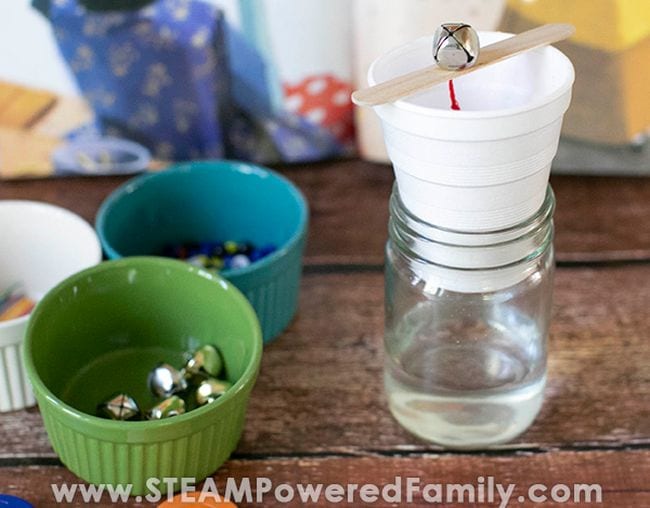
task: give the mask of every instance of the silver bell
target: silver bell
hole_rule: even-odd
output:
[[[158,420],[175,416],[185,413],[185,401],[178,396],[174,395],[164,400],[152,408],[147,414],[147,419],[152,420]]]
[[[139,420],[141,415],[139,407],[133,398],[126,394],[122,393],[118,394],[115,394],[97,407],[97,416],[109,419],[126,421],[131,420]]]
[[[473,66],[477,61],[480,51],[480,44],[478,35],[474,29],[469,25],[462,23],[446,23],[439,26],[434,35],[433,46],[433,56],[439,67],[449,70],[458,70]]]
[[[184,376],[183,372],[179,371],[170,365],[165,363],[161,363],[150,372],[148,379],[148,384],[151,391],[156,397],[165,398],[187,389],[188,385],[187,381]]]
[[[232,385],[232,384],[227,381],[219,380],[212,378],[208,378],[200,383],[196,391],[196,403],[200,406],[213,402],[223,395]]]
[[[183,370],[190,376],[193,376],[201,374],[207,374],[208,376],[215,377],[219,376],[223,368],[223,361],[220,352],[215,346],[209,345],[204,345],[195,351],[188,360]]]

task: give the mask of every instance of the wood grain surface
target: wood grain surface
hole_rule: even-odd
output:
[[[356,161],[341,161],[283,168],[281,172],[293,180],[301,189],[309,200],[311,211],[310,233],[306,262],[310,264],[383,264],[383,248],[386,238],[388,211],[388,200],[393,182],[392,170],[388,166]],[[650,216],[650,179],[637,178],[581,177],[555,176],[550,180],[557,196],[556,223],[556,249],[559,262],[618,262],[630,260],[650,260],[650,228],[647,223]],[[0,199],[38,199],[71,208],[92,223],[101,201],[126,178],[122,177],[96,177],[92,178],[66,178],[45,180],[5,181],[0,183]]]
[[[650,179],[553,177],[558,203],[556,219],[559,268],[556,273],[554,311],[550,339],[549,381],[541,414],[528,432],[509,444],[476,453],[451,453],[417,439],[400,428],[387,411],[382,385],[383,283],[382,266],[387,216],[387,201],[393,178],[389,167],[352,161],[282,169],[303,191],[311,204],[311,229],[298,317],[279,339],[265,348],[260,376],[252,395],[243,439],[231,460],[218,472],[217,479],[267,476],[276,482],[385,483],[397,476],[419,476],[427,482],[474,482],[481,473],[525,487],[533,483],[601,483],[605,507],[650,507],[650,245]],[[59,462],[48,443],[37,408],[0,415],[0,492],[23,496],[39,507],[55,506],[49,484],[76,480]],[[68,207],[92,221],[100,202],[125,178],[70,179],[0,183],[0,198],[38,199]],[[477,503],[452,504],[446,506],[489,506]],[[131,499],[127,506],[146,506]],[[528,501],[510,506],[533,506]],[[274,506],[269,497],[262,505]]]
[[[394,451],[429,451],[437,448],[412,437],[393,420],[387,409],[382,386],[383,280],[382,273],[308,274],[303,281],[299,315],[286,333],[265,349],[260,376],[251,399],[245,433],[237,452],[240,457],[295,455],[306,456],[331,453],[359,456]],[[534,450],[553,448],[606,448],[630,445],[650,445],[650,344],[648,332],[650,328],[650,266],[570,268],[558,270],[550,342],[549,380],[544,407],[536,422],[522,437],[500,448]],[[0,436],[4,436],[0,457],[53,457],[37,411],[33,409],[4,415],[0,420]]]

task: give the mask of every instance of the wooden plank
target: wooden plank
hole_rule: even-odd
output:
[[[351,160],[282,168],[281,172],[296,182],[310,201],[312,219],[306,260],[307,264],[383,264],[383,250],[386,237],[388,214],[388,199],[393,181],[392,170],[386,166]],[[650,259],[650,228],[644,226],[650,216],[650,179],[636,178],[598,178],[554,176],[552,180],[558,203],[556,214],[556,250],[559,261],[605,261]],[[44,200],[72,209],[92,222],[101,201],[118,185],[126,179],[118,177],[95,177],[6,182],[0,183],[0,199],[18,198]]]
[[[71,177],[69,178],[55,178],[35,180],[11,180],[0,182],[0,199],[22,199],[43,201],[70,209],[84,218],[92,224],[100,204],[116,187],[127,179],[123,177]]]
[[[648,224],[650,217],[650,178],[632,178],[555,176],[551,180],[557,199],[557,207],[555,215],[556,235],[556,253],[559,261],[603,261],[650,260],[650,228]]]
[[[52,152],[61,144],[62,140],[24,129],[8,128],[0,125],[0,152],[2,156],[0,163],[0,178],[11,178],[19,175],[42,176],[50,174],[52,170],[51,157]]]
[[[242,457],[254,457],[260,454],[297,454],[338,453],[365,455],[395,451],[429,451],[437,448],[412,437],[395,422],[387,409],[382,386],[383,274],[376,272],[353,274],[311,274],[304,278],[299,316],[285,334],[265,348],[261,372],[251,400],[245,433],[237,453]],[[650,312],[650,264],[624,267],[562,269],[557,272],[554,313],[550,342],[549,381],[543,411],[528,432],[502,449],[538,450],[553,447],[615,447],[650,444],[650,407],[647,402],[650,394]],[[7,413],[0,418],[0,457],[33,456],[52,456],[37,410]]]
[[[493,490],[495,503],[471,502],[467,496],[462,503],[453,491],[446,507],[498,506],[501,498],[497,491],[487,488],[488,476],[507,489],[510,484],[514,485],[508,506],[539,506],[531,496],[545,494],[540,490],[529,491],[534,484],[543,484],[550,499],[555,485],[562,484],[577,492],[582,503],[560,503],[546,502],[543,506],[588,506],[584,492],[573,488],[577,484],[600,486],[603,504],[596,504],[596,491],[591,495],[592,505],[621,508],[650,506],[650,486],[647,480],[650,473],[650,451],[646,450],[628,451],[552,452],[531,455],[513,454],[501,456],[463,455],[436,455],[412,457],[365,457],[285,458],[254,460],[230,460],[214,477],[221,493],[225,493],[225,485],[230,477],[239,484],[242,478],[249,478],[253,486],[259,478],[269,478],[274,488],[281,484],[289,484],[297,495],[291,502],[281,503],[274,498],[272,493],[263,495],[259,504],[253,493],[252,502],[241,502],[238,506],[302,506],[297,489],[297,484],[350,485],[375,484],[379,489],[396,482],[396,477],[400,477],[402,503],[390,504],[391,499],[380,499],[371,506],[442,506],[425,502],[421,492],[426,484],[442,485],[444,495],[449,484],[465,484],[477,487],[481,483],[478,477],[483,476],[484,500],[488,500],[488,493]],[[76,483],[80,480],[61,466],[0,467],[0,491],[26,498],[40,508],[57,507],[52,492],[51,484]],[[329,504],[323,494],[313,506],[359,506],[363,504],[358,489],[351,503]],[[419,479],[421,491],[414,493],[411,504],[407,504],[407,478]],[[118,506],[152,506],[132,498],[129,502]],[[104,493],[103,501],[92,506],[104,507],[115,506]],[[85,506],[77,496],[76,501],[66,506]],[[395,495],[395,491],[386,491],[388,495]]]
[[[83,126],[93,121],[94,114],[89,104],[82,98],[74,96],[59,96],[55,105],[42,117],[35,123],[31,126],[30,130],[40,134],[61,139],[65,138],[68,133]]]
[[[22,129],[28,128],[51,108],[56,104],[57,97],[53,93],[46,91],[29,89],[21,86],[19,93],[12,96],[10,101],[0,110],[0,125],[11,128]]]

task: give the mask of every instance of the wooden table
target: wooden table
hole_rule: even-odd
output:
[[[555,177],[551,180],[557,196],[556,241],[558,265],[550,343],[549,381],[543,410],[529,431],[512,443],[479,452],[449,452],[416,439],[400,428],[388,412],[382,386],[383,282],[382,264],[387,222],[387,203],[393,178],[389,167],[354,161],[281,168],[305,193],[311,205],[311,225],[299,314],[285,334],[265,349],[261,372],[251,400],[244,436],[231,460],[216,474],[217,479],[266,476],[275,482],[388,483],[396,476],[417,476],[430,483],[476,483],[478,476],[496,476],[496,481],[517,483],[520,494],[531,484],[600,483],[606,507],[646,507],[650,505],[650,179]],[[55,506],[49,484],[77,481],[52,452],[37,409],[0,415],[0,491],[26,497],[38,507]],[[124,178],[67,179],[0,183],[0,198],[41,199],[68,207],[92,222],[99,204]],[[274,506],[269,497],[263,505]],[[511,506],[534,506],[515,502]]]

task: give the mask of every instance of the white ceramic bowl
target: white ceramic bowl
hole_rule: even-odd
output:
[[[0,202],[0,291],[16,283],[21,283],[29,297],[38,300],[50,289],[70,275],[101,261],[101,248],[97,237],[92,227],[80,217],[62,208],[44,203],[31,201],[5,200]],[[22,343],[29,318],[29,315],[0,323],[0,412],[17,410],[36,404],[22,365]]]

